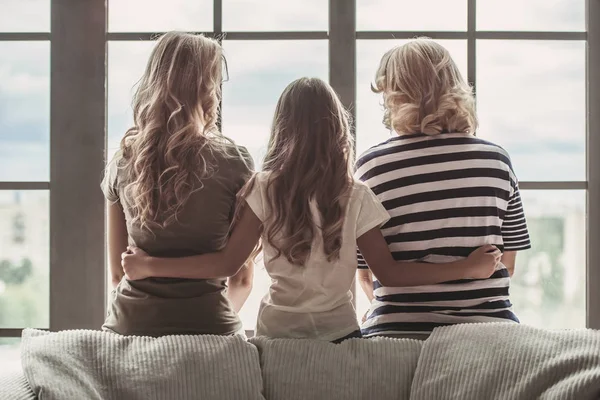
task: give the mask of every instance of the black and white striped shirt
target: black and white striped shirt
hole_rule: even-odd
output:
[[[367,184],[377,196],[392,218],[381,228],[394,258],[399,261],[418,261],[436,263],[452,262],[465,257],[482,245],[494,244],[504,251],[524,250],[531,247],[517,181],[507,152],[497,145],[465,133],[444,133],[437,136],[418,134],[395,137],[372,148],[359,158],[355,177]],[[463,280],[434,285],[402,288],[383,287],[378,281],[374,282],[374,299],[362,329],[365,336],[427,332],[438,326],[469,322],[518,321],[509,299],[510,276],[504,267],[486,280]],[[368,267],[359,253],[359,269]]]

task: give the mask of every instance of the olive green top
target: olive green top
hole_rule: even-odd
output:
[[[218,251],[225,246],[235,205],[236,194],[250,177],[253,169],[252,158],[244,147],[237,147],[238,156],[227,156],[207,151],[206,158],[215,166],[214,172],[210,177],[197,182],[192,195],[177,214],[177,221],[162,229],[142,229],[137,223],[133,223],[130,201],[125,195],[124,169],[120,168],[122,155],[118,152],[108,166],[102,185],[102,189],[108,201],[121,204],[125,215],[130,245],[141,248],[152,256],[165,257],[181,257]],[[109,311],[103,329],[126,335],[159,336],[173,334],[214,334],[227,335],[236,333],[242,329],[241,321],[233,309],[225,294],[226,280],[177,279],[173,278],[150,278],[137,281],[122,280],[114,292]]]

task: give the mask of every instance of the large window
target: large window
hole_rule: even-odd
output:
[[[50,0],[38,0],[25,3],[21,2],[0,0],[0,31],[8,34],[0,34],[0,361],[0,371],[6,368],[15,369],[19,366],[19,338],[9,336],[20,336],[20,327],[49,328],[49,248],[50,112],[50,27]],[[18,40],[6,40],[13,33]],[[20,32],[33,32],[26,36]]]
[[[600,115],[600,4],[594,0],[315,0],[293,2],[273,0],[201,0],[197,1],[87,0],[74,8],[69,0],[0,0],[0,361],[0,369],[12,358],[17,366],[20,329],[28,326],[46,329],[98,328],[104,318],[106,285],[104,233],[104,202],[98,186],[104,164],[114,153],[124,132],[132,125],[131,97],[152,47],[155,34],[173,29],[202,32],[222,40],[229,67],[229,80],[223,84],[222,131],[249,149],[259,169],[264,154],[274,106],[284,86],[297,77],[316,76],[328,80],[354,115],[358,154],[390,136],[382,124],[381,98],[369,89],[380,58],[386,50],[417,36],[430,36],[447,47],[476,90],[480,128],[476,134],[504,146],[510,153],[520,182],[534,249],[519,254],[511,295],[522,322],[545,327],[600,327]],[[258,264],[253,293],[241,313],[246,329],[253,329],[259,302],[270,284],[263,267]],[[356,297],[358,315],[362,315],[368,305],[359,290]]]

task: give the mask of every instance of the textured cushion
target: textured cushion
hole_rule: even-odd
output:
[[[0,374],[0,399],[5,400],[34,400],[35,396],[26,380],[22,372],[12,372],[7,374]]]
[[[125,336],[99,331],[68,331],[51,333],[27,329],[23,333],[22,356],[25,375],[34,392],[42,399],[125,399],[129,400],[142,399],[232,399],[263,399],[258,350],[239,336],[168,336],[157,338]]]
[[[600,331],[587,330],[551,331],[510,323],[491,323],[487,324],[467,324],[435,329],[431,336],[424,344],[412,387],[411,398],[417,400],[444,399],[478,400],[483,399],[560,399],[595,400],[600,399]]]
[[[249,340],[259,348],[266,400],[342,399],[347,400],[359,399],[396,400],[409,398],[411,382],[416,368],[422,342],[416,340],[380,338],[372,339],[349,339],[338,345],[322,341],[279,339],[269,339],[258,337]]]

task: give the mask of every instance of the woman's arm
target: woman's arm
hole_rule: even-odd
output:
[[[151,257],[139,249],[130,249],[131,254],[124,254],[122,258],[122,266],[129,280],[137,280],[149,277],[162,277],[196,279],[214,279],[231,277],[237,274],[240,269],[246,262],[259,242],[262,228],[262,223],[249,206],[243,208],[242,214],[233,231],[224,249],[218,252],[179,258],[157,258]]]
[[[515,251],[505,251],[502,256],[501,261],[504,266],[505,266],[509,273],[509,276],[512,277],[514,273],[515,269],[516,261],[516,256],[517,252]]]
[[[384,286],[395,287],[429,285],[449,281],[469,278],[474,279],[485,279],[493,274],[501,256],[500,251],[494,246],[488,245],[480,248],[474,252],[466,259],[450,263],[440,264],[417,263],[405,262],[397,263],[392,257],[387,244],[378,226],[370,230],[357,239],[358,246],[371,271]]]
[[[227,284],[228,282],[227,296],[232,304],[235,312],[239,313],[248,298],[253,286],[254,268],[254,261],[249,260],[237,274],[229,278]]]
[[[113,203],[108,205],[108,240],[107,240],[109,260],[109,267],[111,276],[111,280],[113,287],[116,287],[124,275],[123,269],[121,266],[121,254],[127,249],[128,243],[128,237],[125,217],[121,205],[118,203]]]
[[[372,301],[374,297],[373,284],[372,272],[368,269],[359,269],[357,272],[357,278],[360,286],[367,297],[369,301]]]

